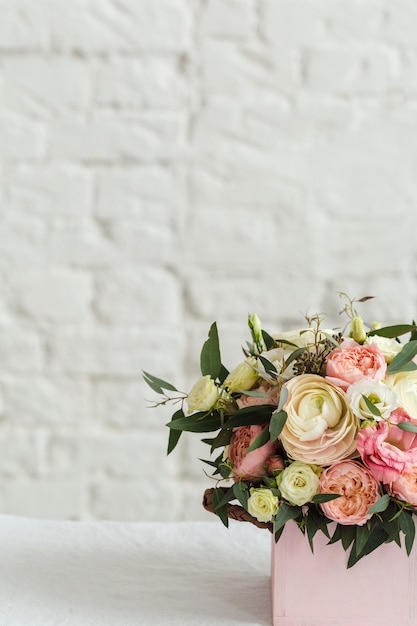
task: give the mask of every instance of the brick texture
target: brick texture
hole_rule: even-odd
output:
[[[142,520],[208,519],[200,504],[204,487],[210,483],[198,458],[208,456],[197,435],[184,435],[175,454],[166,459],[168,408],[149,409],[156,397],[140,378],[142,369],[161,376],[187,392],[198,375],[199,352],[211,323],[217,319],[225,365],[232,367],[240,360],[248,312],[257,312],[270,331],[301,325],[305,311],[327,313],[330,324],[340,325],[338,291],[377,297],[364,308],[364,317],[391,323],[416,320],[417,146],[415,136],[417,109],[417,9],[414,0],[350,0],[348,9],[345,0],[243,0],[0,0],[0,446],[0,512],[56,518]]]

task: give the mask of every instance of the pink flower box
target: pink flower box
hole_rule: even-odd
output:
[[[319,531],[314,539],[314,554],[312,554],[307,538],[303,536],[294,522],[288,522],[278,543],[273,540],[272,557],[272,604],[273,626],[417,626],[417,549],[415,545],[409,558],[404,547],[400,548],[395,544],[384,544],[350,568],[346,569],[347,556],[340,542],[327,546],[328,539]]]

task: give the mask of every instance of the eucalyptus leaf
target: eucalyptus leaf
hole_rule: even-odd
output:
[[[411,551],[414,542],[415,536],[415,524],[411,513],[405,510],[404,509],[398,519],[401,529],[405,536],[405,543],[407,554],[409,555]]]
[[[381,417],[381,413],[377,406],[365,395],[361,394],[363,399],[364,399],[366,405],[370,412],[377,417]]]
[[[281,410],[284,406],[288,398],[289,394],[288,390],[286,386],[282,386],[280,392],[278,405],[277,410],[277,412],[281,411]]]
[[[341,525],[341,539],[342,545],[345,551],[347,550],[354,540],[356,535],[356,529],[354,525]]]
[[[367,334],[369,336],[381,336],[387,338],[395,338],[404,334],[415,331],[417,330],[417,326],[414,324],[411,325],[407,324],[402,324],[400,325],[396,325],[388,326],[377,329],[370,330]]]
[[[163,393],[163,389],[173,391],[178,391],[173,385],[143,370],[143,377],[146,383],[157,393],[161,394]]]
[[[182,431],[194,432],[198,433],[215,431],[221,428],[221,420],[219,412],[214,411],[210,413],[205,413],[201,412],[177,418],[166,424],[170,429]]]
[[[221,489],[215,488],[213,492],[212,499],[214,511],[219,517],[224,525],[228,528],[228,519],[227,506],[228,500],[225,501],[225,497]]]
[[[317,494],[312,498],[312,502],[316,504],[319,504],[327,502],[341,497],[341,494]]]
[[[220,507],[234,499],[233,488],[231,487],[227,489],[217,488],[216,487],[215,492],[217,492],[217,496],[216,505]]]
[[[249,489],[247,485],[241,481],[237,481],[233,486],[233,494],[243,507],[247,510],[247,505],[249,494]]]
[[[401,351],[394,358],[388,366],[387,371],[388,374],[392,374],[397,373],[403,371],[411,371],[407,368],[417,369],[417,365],[412,362],[412,360],[417,353],[417,340],[413,340],[404,345]]]
[[[241,393],[248,396],[258,398],[269,398],[269,393],[265,392],[259,392],[243,390],[237,390],[238,393]]]
[[[367,514],[372,514],[381,512],[385,511],[388,507],[390,503],[390,497],[387,493],[377,500],[373,506],[371,506],[367,512]]]
[[[285,361],[285,368],[287,368],[291,363],[293,361],[301,354],[305,352],[308,349],[305,347],[300,347],[292,352],[289,356]]]
[[[168,456],[175,448],[181,436],[182,432],[181,430],[174,430],[170,429],[168,441],[167,452]],[[182,408],[173,414],[171,419],[174,421],[179,419],[183,419],[185,417]]]
[[[277,374],[277,370],[274,364],[266,358],[261,355],[259,355],[259,359],[263,366],[264,366],[265,372],[271,375]]]
[[[207,444],[211,446],[211,452],[220,447],[225,446],[229,444],[232,433],[230,430],[226,430],[222,429],[214,438],[206,438],[202,439],[202,442]]]
[[[369,538],[370,534],[369,530],[366,524],[365,525],[356,527],[355,551],[357,556],[359,556],[363,550]]]
[[[415,433],[417,433],[417,424],[416,424],[412,422],[404,421],[397,424],[396,425],[397,427],[404,431]]]
[[[261,447],[266,444],[269,440],[270,436],[268,428],[264,428],[259,435],[258,435],[247,449],[246,454],[251,452]]]
[[[302,511],[301,507],[296,506],[292,506],[284,503],[279,506],[278,512],[275,518],[275,529],[277,530],[286,524],[286,521],[293,520],[302,515]]]
[[[246,407],[237,411],[230,417],[228,416],[224,423],[224,428],[230,429],[248,425],[263,424],[269,421],[274,407],[271,405],[260,405],[254,406]]]
[[[275,411],[272,413],[269,427],[270,436],[270,440],[274,441],[278,438],[282,431],[286,422],[288,416],[286,411],[282,410],[278,411]]]
[[[216,321],[211,326],[208,334],[208,338],[203,345],[200,356],[200,362],[201,372],[203,376],[210,375],[213,380],[215,380],[220,376],[222,369],[218,334]]]
[[[276,346],[276,342],[271,335],[269,335],[266,331],[262,330],[261,332],[265,344],[266,350],[270,350],[274,348]]]
[[[381,545],[387,541],[388,537],[385,531],[382,527],[375,527],[373,532],[369,534],[368,539],[362,551],[358,555],[356,551],[355,541],[350,552],[347,565],[347,568],[350,568],[357,563],[360,559],[369,554],[376,549]]]

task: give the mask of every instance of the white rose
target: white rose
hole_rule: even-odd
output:
[[[365,342],[364,341],[365,345],[375,344],[377,346],[384,357],[387,363],[390,363],[394,358],[403,348],[403,344],[399,343],[394,339],[375,335],[367,338]]]
[[[235,369],[230,372],[223,383],[223,387],[229,394],[240,390],[245,391],[250,390],[256,382],[259,376],[258,372],[253,368],[257,367],[257,361],[254,357],[250,357],[238,365]]]
[[[250,515],[256,518],[258,521],[267,523],[271,521],[278,511],[278,497],[274,495],[270,489],[260,488],[250,488],[250,497],[248,498],[247,509]]]
[[[401,407],[413,418],[417,419],[417,370],[406,372],[401,372],[396,374],[388,375],[386,378],[386,383],[398,397]]]
[[[288,501],[291,505],[301,506],[310,501],[317,494],[319,482],[319,477],[317,473],[311,466],[298,461],[295,461],[284,469],[277,477],[277,484],[283,498]]]
[[[188,409],[189,413],[196,411],[208,411],[216,404],[219,393],[216,385],[209,375],[205,375],[196,382],[189,393],[187,399]]]
[[[392,389],[382,382],[363,379],[352,384],[348,388],[346,392],[346,397],[353,412],[359,419],[366,420],[373,419],[377,421],[388,418],[393,411],[400,406],[399,399]],[[380,411],[381,417],[374,415],[368,407],[366,402],[363,396],[367,397],[370,402]]]

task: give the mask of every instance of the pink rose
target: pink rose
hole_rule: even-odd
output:
[[[265,426],[259,425],[240,426],[233,432],[228,449],[228,458],[233,464],[233,475],[235,480],[243,479],[248,480],[255,478],[261,478],[266,475],[266,461],[275,453],[275,444],[269,441],[262,446],[248,453],[247,450],[256,438],[265,428]]]
[[[369,508],[380,498],[380,485],[369,470],[359,462],[346,459],[329,467],[322,472],[319,482],[319,493],[326,494],[340,494],[340,497],[320,505],[325,515],[329,518],[343,525],[363,525],[373,515],[368,513]]]
[[[392,495],[412,505],[417,509],[417,466],[414,466],[410,472],[401,475],[387,487],[388,492]]]
[[[268,397],[259,397],[251,396],[244,394],[236,401],[239,408],[240,409],[251,406],[264,405],[278,405],[277,388],[271,388],[268,383],[264,382],[258,388],[251,390],[259,393],[268,393]]]
[[[341,344],[339,348],[334,349],[328,356],[326,360],[326,379],[345,390],[353,383],[363,379],[378,381],[383,380],[386,372],[387,366],[384,356],[375,344],[365,345],[361,345],[351,339],[345,339]]]
[[[272,456],[267,459],[266,465],[267,471],[270,476],[273,476],[274,472],[275,471],[279,470],[283,470],[285,466],[283,460],[281,456],[275,455],[277,456]]]
[[[381,420],[376,427],[366,427],[359,431],[356,442],[358,451],[364,462],[378,481],[388,484],[397,480],[402,474],[409,473],[417,463],[417,433],[408,432],[398,428],[397,423],[406,421],[417,424],[417,420],[412,419],[401,407],[391,413],[389,421]]]

